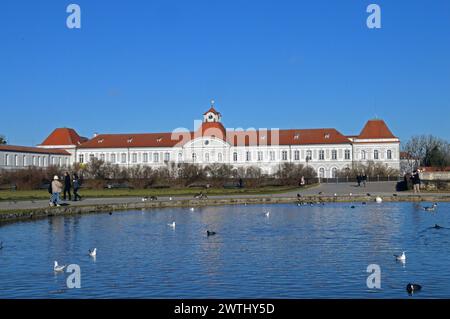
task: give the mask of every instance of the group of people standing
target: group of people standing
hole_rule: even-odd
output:
[[[81,200],[81,196],[77,193],[81,185],[80,179],[75,172],[71,178],[70,173],[65,172],[63,180],[63,184],[60,180],[59,176],[55,175],[52,181],[49,186],[49,192],[51,196],[49,204],[51,206],[61,206],[61,200],[60,195],[63,191],[63,200],[66,201],[68,196],[69,201],[73,200],[72,199],[72,195],[71,190],[73,186],[73,189],[74,201]]]
[[[357,179],[358,187],[360,187],[362,182],[364,187],[366,187],[367,177],[368,176],[364,173],[365,174],[358,174],[356,178]]]

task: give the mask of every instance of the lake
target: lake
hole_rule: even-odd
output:
[[[209,207],[199,208],[171,208],[95,214],[70,217],[55,217],[33,221],[19,222],[0,226],[0,238],[4,247],[0,251],[0,298],[410,298],[405,289],[407,282],[420,283],[424,288],[411,298],[450,298],[450,203],[440,203],[435,213],[424,212],[419,203],[404,203],[362,203],[330,203],[314,206],[299,206],[287,204]],[[69,273],[52,271],[55,259],[61,264],[78,264],[81,271],[81,289],[68,289],[66,283]],[[378,264],[381,270],[381,289],[369,289],[365,282],[369,275],[366,271],[368,264]],[[407,258],[405,264],[396,261],[393,255],[406,251]],[[88,250],[97,247],[96,259],[88,256]],[[215,236],[207,236],[206,230],[217,232]],[[434,229],[435,223],[448,228]],[[175,229],[167,225],[176,221]]]

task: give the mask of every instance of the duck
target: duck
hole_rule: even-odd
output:
[[[94,250],[89,249],[89,256],[92,257],[96,257],[97,248],[92,249]]]
[[[175,229],[176,225],[175,221],[174,221],[171,223],[167,225],[173,229]]]
[[[409,294],[413,294],[413,293],[421,290],[422,288],[422,286],[418,284],[410,283],[408,283],[406,287],[406,289]]]
[[[66,267],[66,265],[58,265],[58,262],[56,261],[54,261],[54,271],[56,272],[60,272],[64,271],[64,270]]]
[[[3,241],[0,241],[0,250],[3,249]]]
[[[394,254],[394,258],[395,257],[397,261],[404,262],[406,261],[406,255],[404,250],[401,255],[398,255]]]
[[[142,202],[144,202],[148,201],[148,197],[146,196],[144,197],[142,197]]]
[[[211,236],[216,235],[216,232],[207,230],[207,236]]]
[[[427,211],[435,211],[436,207],[437,207],[437,203],[433,203],[432,206],[423,207],[424,210]]]
[[[378,203],[382,203],[383,199],[379,196],[377,196],[375,200],[377,204]]]
[[[192,211],[195,211],[195,209],[196,208],[192,207],[191,206],[190,211],[194,212]]]

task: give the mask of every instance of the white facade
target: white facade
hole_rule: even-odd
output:
[[[9,149],[9,150],[0,149],[0,169],[15,170],[31,167],[45,168],[51,166],[67,166],[71,165],[70,155],[56,154],[38,152],[26,151]]]

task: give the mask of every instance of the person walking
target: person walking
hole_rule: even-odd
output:
[[[63,200],[66,201],[67,199],[66,195],[68,192],[68,198],[70,202],[71,198],[71,180],[70,176],[68,172],[65,172],[64,177],[64,191]]]
[[[75,172],[73,175],[73,187],[74,197],[74,201],[81,200],[81,196],[78,194],[78,190],[79,190],[81,184],[78,176]]]
[[[420,186],[421,182],[419,174],[419,171],[415,170],[413,173],[412,177],[412,181],[413,185],[414,193],[420,193]]]
[[[59,177],[56,175],[55,175],[51,184],[52,190],[52,197],[50,202],[50,206],[54,206],[55,205],[59,207],[60,206],[61,206],[60,194],[62,191],[63,186],[61,182],[59,181]]]
[[[364,175],[362,177],[363,186],[366,187],[367,177],[366,173],[364,173]]]
[[[359,173],[356,178],[357,180],[358,187],[362,186],[361,185],[361,176]]]

